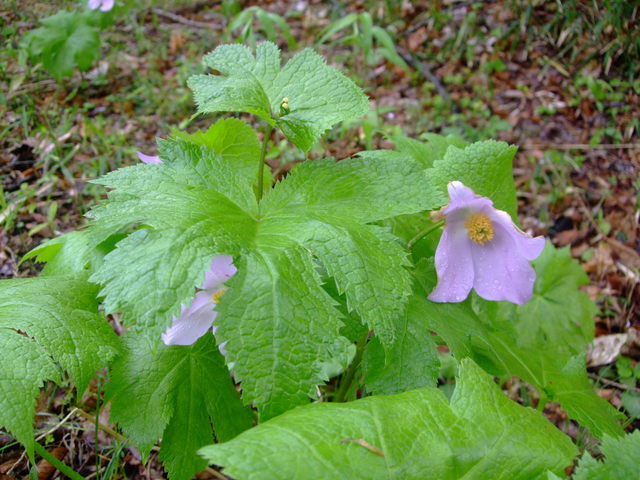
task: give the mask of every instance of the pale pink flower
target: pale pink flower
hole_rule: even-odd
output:
[[[213,327],[214,333],[216,328],[213,324],[218,313],[215,309],[220,297],[226,291],[224,283],[235,274],[237,270],[233,263],[232,257],[227,255],[220,255],[213,258],[210,268],[205,274],[205,279],[199,292],[195,296],[188,307],[182,307],[182,312],[179,317],[173,316],[172,324],[161,336],[163,342],[167,345],[191,345]],[[224,343],[220,345],[221,353],[225,354]]]
[[[139,151],[137,153],[138,158],[144,163],[148,163],[159,164],[163,163],[159,156],[155,156],[147,155]]]
[[[114,0],[89,0],[88,3],[88,7],[93,10],[98,9],[98,7],[101,11],[105,12],[111,10],[114,6]]]
[[[428,298],[435,302],[460,302],[466,299],[473,287],[479,296],[485,299],[495,301],[505,300],[522,305],[531,299],[536,275],[529,262],[540,256],[545,244],[544,238],[540,236],[533,238],[520,230],[513,222],[508,213],[495,209],[491,199],[477,195],[458,180],[448,184],[450,203],[441,212],[446,218],[445,228],[436,251],[435,262],[438,279],[438,284]]]

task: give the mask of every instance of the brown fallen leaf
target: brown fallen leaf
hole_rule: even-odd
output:
[[[37,464],[38,480],[48,480],[54,473],[57,469],[47,461],[45,459],[41,459]],[[50,453],[59,460],[63,459],[67,453],[67,449],[61,445],[50,450]]]

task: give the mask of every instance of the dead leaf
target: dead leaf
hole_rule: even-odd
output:
[[[615,361],[628,338],[628,334],[617,334],[605,335],[595,338],[589,347],[587,359],[587,367],[594,367],[609,364]]]

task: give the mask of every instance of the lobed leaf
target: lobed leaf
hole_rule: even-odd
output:
[[[84,13],[60,11],[56,14],[41,20],[43,26],[29,32],[22,41],[22,45],[27,51],[31,58],[42,62],[44,68],[48,71],[59,81],[64,77],[71,76],[76,66],[82,71],[88,70],[95,61],[100,58],[100,29],[93,25],[91,18]]]
[[[118,358],[113,367],[107,390],[108,397],[111,401],[111,418],[122,426],[129,439],[139,448],[146,459],[153,444],[162,436],[161,459],[172,480],[186,480],[207,466],[195,453],[202,446],[212,442],[215,436],[219,441],[227,441],[252,425],[251,411],[243,406],[232,382],[222,356],[218,351],[212,335],[205,335],[192,346],[166,346],[156,338],[152,339],[144,332],[128,333],[124,338],[125,347],[123,355]]]
[[[364,115],[368,109],[368,99],[353,82],[336,70],[326,65],[325,60],[310,49],[303,50],[291,59],[284,67],[280,68],[280,52],[275,44],[263,41],[256,48],[255,58],[248,47],[235,44],[219,46],[204,58],[203,63],[223,75],[197,75],[190,77],[188,84],[193,91],[200,113],[228,111],[252,113],[279,127],[291,142],[306,152],[334,124]],[[288,99],[289,108],[285,111],[280,111],[284,98]]]
[[[323,290],[309,253],[299,247],[281,251],[260,251],[243,256],[238,272],[229,282],[229,289],[219,301],[216,337],[220,342],[226,342],[227,362],[231,365],[237,381],[243,385],[243,401],[252,403],[259,409],[261,419],[268,419],[297,405],[307,403],[309,398],[314,395],[316,386],[326,380],[322,374],[326,364],[336,357],[347,358],[349,342],[338,333],[342,325],[333,300]]]
[[[638,459],[640,456],[640,431],[638,430],[619,438],[604,436],[601,447],[602,452],[605,457],[604,461],[597,461],[587,452],[584,453],[577,467],[573,476],[574,480],[602,480],[636,478],[638,475]]]
[[[118,339],[109,324],[97,313],[96,288],[81,278],[65,277],[46,277],[41,278],[0,280],[0,350],[6,352],[0,372],[0,382],[2,394],[0,398],[0,424],[5,425],[25,447],[30,457],[33,458],[33,420],[36,395],[43,382],[49,380],[60,382],[60,367],[68,372],[70,380],[75,383],[78,392],[83,392],[97,369],[105,366],[119,350]]]
[[[365,383],[367,390],[375,394],[395,394],[422,387],[436,387],[440,368],[440,363],[433,337],[424,320],[423,310],[427,299],[417,296],[412,296],[408,301],[407,308],[396,329],[396,340],[385,350],[375,336],[366,348],[364,360]]]

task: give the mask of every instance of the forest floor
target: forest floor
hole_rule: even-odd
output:
[[[316,158],[327,151],[341,159],[367,148],[393,148],[388,136],[401,131],[414,138],[425,132],[457,134],[470,141],[496,138],[519,146],[513,169],[519,197],[519,220],[527,232],[549,238],[558,247],[568,247],[592,280],[584,289],[597,304],[596,334],[598,347],[587,358],[596,392],[635,419],[628,429],[638,428],[640,411],[640,234],[639,230],[640,104],[639,60],[615,50],[616,32],[604,29],[599,41],[593,42],[586,20],[577,29],[575,23],[560,20],[557,2],[537,2],[535,8],[518,1],[474,2],[448,1],[436,2],[297,1],[243,2],[245,8],[254,4],[285,19],[298,48],[312,46],[364,88],[374,108],[364,120],[336,127],[309,158]],[[277,41],[289,57],[286,37],[278,28],[272,33],[256,16],[250,29],[234,24],[233,2],[155,2],[130,8],[103,35],[102,57],[93,69],[58,83],[20,56],[19,40],[43,18],[64,7],[73,9],[73,2],[28,2],[5,1],[0,8],[0,23],[5,33],[0,59],[0,176],[0,278],[25,277],[38,272],[38,264],[19,261],[24,254],[42,242],[83,225],[85,213],[104,193],[89,181],[113,169],[138,162],[135,151],[156,154],[155,137],[169,136],[171,128],[194,130],[209,125],[206,117],[187,122],[195,110],[185,79],[201,71],[200,58],[219,44],[243,37],[249,44],[267,37]],[[96,384],[75,409],[69,407],[70,393],[53,387],[44,390],[38,404],[38,433],[53,453],[88,478],[95,475],[95,418]],[[109,424],[107,407],[98,416],[103,426],[98,435],[102,465],[108,465],[115,478],[165,478],[154,453],[147,465]],[[358,42],[351,25],[320,42],[323,29],[347,14],[366,12],[392,37],[397,53],[410,65],[408,69],[384,59],[385,46]],[[14,442],[0,431],[0,480],[23,478],[28,462]],[[276,169],[304,159],[300,152],[288,151],[269,160]],[[63,478],[43,463],[38,478]],[[556,423],[563,414],[551,405],[544,412]],[[200,478],[227,478],[210,468]],[[635,17],[629,31],[639,28]]]

